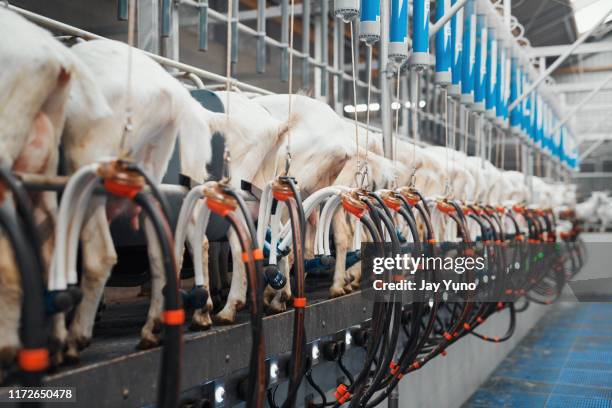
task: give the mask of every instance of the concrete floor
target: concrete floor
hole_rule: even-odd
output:
[[[574,301],[556,304],[503,361],[462,407],[466,408],[505,407],[574,407],[595,408],[612,407],[612,303],[587,303]],[[578,279],[594,279],[592,270],[596,269],[609,280],[612,273],[610,269],[612,234],[584,233],[583,238],[590,253],[585,270],[577,275]],[[597,282],[604,282],[599,275]]]
[[[463,408],[504,407],[536,407],[557,408],[574,407],[595,408],[612,407],[612,324],[609,319],[612,314],[612,304],[563,303],[557,305],[523,340],[517,347],[497,368],[487,381],[472,396]]]

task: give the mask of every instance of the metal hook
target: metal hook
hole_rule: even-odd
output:
[[[289,171],[291,166],[292,157],[290,151],[287,151],[286,154],[285,160],[285,164],[284,175],[287,176],[289,175]]]
[[[416,182],[416,171],[418,170],[417,166],[414,166],[413,164],[413,166],[409,181],[409,187],[414,187]]]

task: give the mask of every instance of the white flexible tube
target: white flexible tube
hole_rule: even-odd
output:
[[[363,223],[360,222],[356,223],[355,232],[353,239],[353,249],[354,251],[359,250],[361,249],[361,245],[362,239],[361,240],[362,230],[362,224]]]
[[[202,186],[196,186],[190,190],[184,199],[179,213],[174,236],[175,239],[174,244],[174,252],[176,261],[179,262],[182,257],[184,247],[189,223],[197,202],[203,198]],[[177,265],[177,269],[180,269],[180,265]]]
[[[258,215],[257,234],[257,242],[259,248],[263,248],[266,232],[267,226],[269,225],[272,205],[273,203],[271,186],[273,182],[270,182],[265,185],[264,190],[262,193],[262,198],[259,207]]]
[[[273,265],[277,265],[277,245],[279,240],[280,234],[281,221],[282,211],[286,204],[278,202],[277,206],[276,211],[272,217],[270,224],[271,230],[271,238],[269,256],[269,264]]]
[[[96,163],[81,167],[70,179],[64,191],[60,204],[57,221],[57,226],[55,232],[55,240],[56,246],[53,254],[48,282],[48,288],[50,291],[65,290],[67,286],[68,274],[66,261],[67,255],[66,247],[69,230],[73,216],[76,212],[76,207],[79,202],[79,198],[89,183],[97,182],[97,172],[98,164]]]
[[[306,220],[315,209],[319,206],[321,202],[333,195],[339,194],[349,188],[340,186],[330,186],[319,190],[312,194],[303,202],[303,207]],[[290,225],[289,222],[283,225],[280,236],[281,236],[282,240],[278,247],[282,251],[291,244]],[[316,250],[316,243],[315,245],[315,252]]]
[[[196,286],[204,286],[203,258],[203,249],[202,245],[204,241],[205,232],[210,218],[210,210],[206,204],[206,199],[204,199],[197,216],[194,242],[191,243],[193,256],[194,272],[194,281]]]
[[[334,215],[335,215],[337,209],[341,202],[341,196],[335,196],[328,200],[324,208],[330,206],[327,209],[326,217],[324,221],[324,228],[321,232],[320,238],[323,244],[323,250],[325,255],[331,255],[330,240],[330,232]]]
[[[67,281],[68,285],[74,285],[78,283],[77,260],[78,254],[79,238],[85,219],[86,214],[93,194],[95,189],[99,184],[99,179],[96,177],[87,183],[78,199],[74,212],[72,216],[73,218],[69,228],[67,239],[66,257],[67,265]]]

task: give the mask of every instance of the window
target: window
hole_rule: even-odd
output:
[[[572,0],[572,6],[574,10],[574,16],[578,33],[581,34],[587,31],[593,27],[597,21],[601,18],[602,14],[608,12],[611,6],[610,0]],[[612,21],[612,15],[609,15],[605,22]]]

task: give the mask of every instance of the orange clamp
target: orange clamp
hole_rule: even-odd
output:
[[[415,368],[413,369],[419,369],[421,368],[421,364],[417,361],[416,361],[411,365]]]
[[[465,330],[471,330],[471,328],[470,323],[469,325],[466,321],[463,326]]]
[[[230,212],[232,212],[235,208],[225,203],[210,198],[206,200],[208,208],[214,213],[215,213],[223,217],[227,216]]]
[[[260,248],[255,248],[251,253],[253,257],[254,261],[261,260],[263,260],[263,252]],[[242,261],[246,264],[249,260],[249,252],[243,252],[241,255]]]
[[[49,354],[48,349],[44,348],[38,348],[34,349],[21,349],[18,354],[18,364],[22,371],[31,372],[38,372],[45,371],[49,366]]]
[[[184,324],[185,320],[185,314],[184,309],[176,309],[172,310],[165,310],[162,315],[164,324],[170,326],[178,326]]]
[[[443,336],[447,341],[451,341],[453,337],[452,336],[450,333],[446,332],[445,333],[444,331]]]
[[[448,203],[444,201],[439,201],[437,204],[437,209],[443,213],[448,214],[454,213],[456,211],[455,207]]]
[[[446,350],[443,350],[439,353],[444,357],[448,355],[446,354],[448,354]]]
[[[480,316],[478,316],[476,320],[479,324],[480,324],[484,323],[485,319]]]
[[[400,367],[399,366],[396,362],[392,361],[391,361],[389,365],[390,369],[390,373],[395,376],[397,373]]]
[[[304,297],[295,297],[293,303],[294,308],[305,308],[307,304],[307,299]]]
[[[351,394],[348,390],[347,386],[344,384],[339,384],[335,392],[335,397],[337,401],[341,404],[345,403],[351,396]]]
[[[133,185],[121,183],[111,179],[105,179],[103,183],[105,190],[116,196],[132,199],[141,191],[141,186],[137,185]]]

